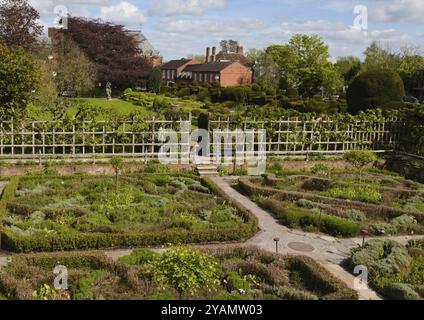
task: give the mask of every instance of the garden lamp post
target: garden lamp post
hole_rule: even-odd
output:
[[[275,243],[276,249],[276,253],[278,253],[278,244],[280,240],[277,236],[276,238],[273,239]]]
[[[361,228],[362,242],[362,247],[364,247],[365,243],[365,239],[368,234],[368,232],[367,228],[363,227]]]

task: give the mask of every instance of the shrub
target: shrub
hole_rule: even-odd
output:
[[[251,284],[246,276],[242,276],[237,272],[232,271],[227,274],[225,278],[227,290],[230,292],[234,291],[243,290],[246,292],[250,290]]]
[[[403,100],[405,93],[403,82],[399,75],[396,72],[388,70],[373,70],[362,73],[353,80],[348,89],[347,94],[348,111],[352,114],[357,114],[361,111],[373,108],[379,108],[388,109],[399,108],[404,105]]]
[[[349,209],[344,212],[344,217],[349,220],[357,222],[364,222],[368,219],[367,218],[366,214],[359,210],[351,209]]]
[[[420,297],[418,293],[414,290],[413,286],[407,284],[401,283],[393,283],[385,287],[384,292],[384,296],[389,299],[392,300],[418,300]]]
[[[279,287],[274,289],[273,293],[279,297],[284,300],[318,300],[317,296],[311,293],[293,288],[287,287]]]
[[[145,248],[141,249],[137,249],[133,251],[130,255],[124,256],[118,259],[121,262],[126,263],[132,265],[142,265],[153,261],[157,257],[157,253],[149,249],[143,249]]]
[[[298,206],[302,208],[309,209],[313,209],[315,206],[313,202],[305,199],[300,199],[296,201],[297,206]]]
[[[209,288],[220,284],[219,280],[220,272],[218,263],[214,257],[186,247],[175,247],[164,253],[160,254],[157,258],[147,265],[147,272],[151,274],[154,280],[166,286],[173,288],[178,292],[181,298],[183,293],[187,292],[192,294],[201,288]]]
[[[331,187],[332,183],[330,180],[312,178],[307,180],[302,184],[302,189],[314,191],[325,191],[329,189]]]
[[[328,190],[329,196],[348,200],[353,200],[377,204],[381,203],[383,199],[381,192],[377,188],[366,186],[368,187],[344,186],[334,187]]]
[[[375,239],[367,242],[363,248],[356,249],[352,252],[351,261],[352,270],[354,266],[363,265],[367,267],[369,271],[371,281],[372,281],[381,277],[399,276],[404,269],[409,267],[411,260],[406,249],[402,245],[390,240],[385,240]]]
[[[351,237],[358,235],[360,231],[360,225],[351,221],[339,217],[326,214],[319,214],[315,212],[310,212],[301,209],[297,210],[285,207],[282,203],[272,198],[266,198],[259,203],[261,206],[275,214],[282,223],[287,226],[292,228],[299,227],[305,227],[312,226],[317,227],[324,232],[334,236]]]

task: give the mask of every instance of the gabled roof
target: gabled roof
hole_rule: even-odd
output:
[[[235,62],[229,61],[224,62],[218,61],[216,62],[211,62],[198,65],[194,67],[189,66],[183,70],[188,72],[187,68],[190,67],[190,71],[193,72],[219,72],[223,70]]]
[[[191,64],[187,66],[185,67],[187,68],[184,68],[183,72],[188,72],[197,71],[195,70],[203,64]]]
[[[175,70],[179,68],[192,61],[191,59],[183,59],[185,58],[178,60],[172,60],[166,63],[161,66],[161,69],[174,70]]]
[[[235,62],[239,62],[245,66],[250,67],[254,66],[253,65],[253,62],[248,58],[242,54],[236,53],[226,53],[221,51],[221,52],[218,53],[216,58],[220,60],[226,60]]]

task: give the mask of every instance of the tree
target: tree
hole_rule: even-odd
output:
[[[378,160],[378,159],[375,153],[371,151],[365,150],[354,150],[356,151],[352,151],[345,153],[344,158],[347,161],[355,168],[358,170],[360,183],[362,182],[362,173],[366,166]]]
[[[338,71],[343,78],[345,82],[346,85],[350,84],[353,79],[358,75],[361,70],[361,60],[355,57],[350,56],[348,57],[340,57],[335,64],[335,66]]]
[[[140,83],[142,79],[148,75],[152,68],[151,62],[147,57],[143,56],[136,38],[129,33],[125,31],[123,26],[97,20],[86,19],[82,18],[70,17],[68,20],[68,30],[64,31],[65,38],[70,39],[75,43],[96,66],[97,80],[102,83],[111,82],[114,86],[122,89],[134,86]]]
[[[249,49],[247,53],[247,57],[253,62],[254,78],[256,83],[261,82],[265,82],[272,87],[277,88],[281,77],[278,65],[275,62],[272,55],[267,53],[263,50],[257,49]]]
[[[291,39],[288,45],[276,45],[268,47],[266,52],[272,56],[275,62],[281,70],[282,77],[287,86],[298,89],[301,94],[309,97],[320,93],[324,90],[329,93],[335,93],[342,85],[341,77],[337,70],[329,60],[330,56],[328,46],[316,35],[310,36],[306,35],[296,34]]]
[[[161,283],[166,287],[174,288],[179,294],[180,300],[184,293],[193,294],[202,288],[210,288],[220,283],[219,279],[220,271],[217,261],[213,256],[208,255],[187,247],[175,247],[160,255],[148,265],[148,270],[152,275],[154,280]]]
[[[63,42],[60,46],[55,46],[53,49],[57,75],[55,76],[55,80],[59,93],[63,93],[65,91],[73,91],[76,93],[86,92],[94,88],[94,82],[96,74],[95,66],[82,51],[73,41],[68,39]]]
[[[119,183],[119,175],[124,166],[124,161],[122,158],[118,157],[112,157],[110,161],[110,163],[114,169],[115,175],[116,192],[118,191]]]
[[[403,100],[405,94],[403,82],[399,75],[395,72],[390,70],[371,70],[363,73],[358,76],[353,80],[348,89],[347,94],[348,112],[352,114],[356,114],[364,110],[373,108],[392,109],[400,108],[404,105]]]
[[[43,27],[38,24],[39,14],[26,0],[0,0],[0,42],[8,46],[18,47],[22,47],[26,49],[33,49],[37,42],[38,38],[42,34]]]
[[[424,57],[414,52],[410,52],[405,48],[400,62],[397,67],[397,71],[402,79],[404,83],[405,91],[409,94],[413,94],[414,85],[420,81],[420,71],[424,69]]]
[[[195,61],[196,63],[201,64],[205,63],[206,59],[206,56],[205,55],[201,55],[191,54],[187,56],[187,58]]]
[[[396,70],[399,63],[400,58],[396,53],[392,52],[392,49],[388,46],[385,48],[381,47],[383,46],[375,41],[365,50],[364,55],[365,55],[364,68],[366,70]]]
[[[155,67],[152,71],[149,76],[148,83],[148,90],[151,92],[158,94],[160,93],[160,89],[162,80],[162,72],[160,68],[159,67]]]
[[[39,70],[35,61],[24,49],[18,48],[12,49],[2,45],[0,45],[0,119],[4,120],[13,117],[16,119],[21,118],[25,115],[26,109],[32,97],[32,92],[37,88],[39,80]]]

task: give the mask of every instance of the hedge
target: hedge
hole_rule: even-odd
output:
[[[94,252],[76,252],[68,253],[61,252],[57,253],[45,253],[37,254],[15,255],[12,260],[11,269],[15,264],[24,266],[29,268],[34,266],[46,270],[52,270],[58,265],[64,265],[68,268],[83,268],[108,270],[122,278],[128,286],[135,289],[139,289],[140,283],[138,279],[137,270],[130,266],[119,262],[115,262],[108,258],[104,253]],[[30,282],[21,281],[15,278],[11,273],[0,270],[0,290],[11,296],[11,298],[19,300],[32,300],[33,289]]]
[[[316,263],[313,259],[305,256],[292,256],[288,258],[288,269],[299,271],[302,275],[303,282],[308,286],[310,291],[323,291],[327,293],[320,299],[327,300],[358,300],[358,293],[354,290],[349,288],[343,283],[332,275],[324,268]]]
[[[412,216],[419,222],[424,222],[424,214],[412,211],[380,205],[369,204],[357,201],[340,199],[323,196],[307,193],[292,191],[280,190],[267,187],[261,187],[256,185],[247,177],[243,177],[239,179],[239,186],[243,192],[249,195],[262,195],[266,196],[279,195],[281,199],[293,201],[294,200],[304,199],[312,201],[326,204],[348,209],[356,209],[364,212],[372,216],[383,218],[392,219],[404,215]],[[253,178],[256,180],[261,178]]]
[[[289,227],[306,226],[312,225],[319,228],[323,232],[330,234],[334,236],[351,237],[358,235],[360,231],[360,225],[354,222],[339,217],[326,214],[320,214],[312,212],[297,212],[293,211],[289,208],[284,207],[281,202],[273,198],[268,198],[260,202],[261,206],[275,214],[283,224]]]
[[[1,234],[1,248],[7,250],[14,252],[20,252],[61,251],[81,249],[101,249],[123,247],[133,247],[142,246],[161,245],[169,243],[182,243],[180,244],[215,242],[234,241],[240,241],[251,237],[258,231],[258,223],[257,218],[242,207],[234,203],[235,206],[238,210],[239,215],[243,218],[244,224],[236,227],[221,229],[191,230],[176,228],[160,231],[148,232],[135,234],[131,233],[118,234],[104,233],[88,233],[70,234],[48,235],[20,236],[2,227],[0,230]],[[14,199],[14,193],[20,180],[17,178],[6,186],[3,198],[0,201],[0,208],[2,208],[3,215],[7,213],[7,206],[8,202]],[[210,180],[208,184],[213,192],[223,195],[213,182]],[[12,207],[21,209],[24,207],[13,203]],[[224,199],[231,203],[233,202],[224,195]],[[52,210],[51,214],[59,212],[61,210]]]

